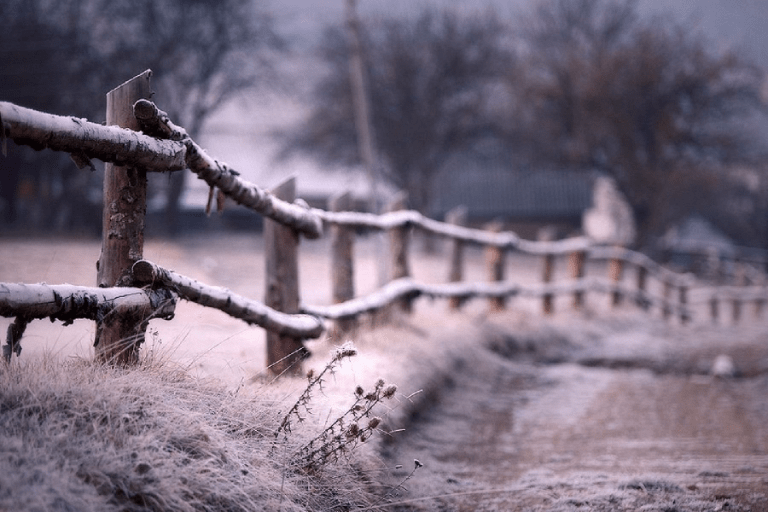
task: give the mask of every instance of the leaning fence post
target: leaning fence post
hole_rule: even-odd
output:
[[[486,262],[488,273],[489,281],[494,282],[502,282],[505,277],[505,248],[494,245],[488,245],[486,248]],[[489,307],[491,311],[500,311],[504,309],[506,301],[504,297],[491,297],[489,300]],[[497,220],[486,225],[486,230],[495,233],[500,233],[503,229],[503,223]]]
[[[585,274],[585,266],[586,252],[582,250],[571,252],[569,259],[569,265],[572,278],[576,280],[580,280],[584,278]],[[574,292],[573,299],[573,305],[574,309],[581,309],[584,304],[584,290],[578,289]]]
[[[409,226],[405,225],[392,228],[389,231],[390,259],[390,280],[394,280],[411,276],[408,258],[409,242]],[[407,206],[407,193],[401,192],[387,205],[386,212],[393,212],[405,210]],[[412,308],[411,300],[407,299],[403,299],[399,304],[400,310],[404,312],[410,312]]]
[[[130,284],[130,270],[133,264],[143,258],[144,233],[147,186],[146,170],[107,163],[105,167],[103,193],[102,247],[97,266],[97,284],[101,287],[125,286]],[[146,325],[141,313],[134,318],[121,317],[106,318],[97,325],[95,340],[96,357],[99,361],[121,365],[137,363],[139,346],[144,340]],[[151,94],[150,83],[151,70],[147,70],[107,93],[106,124],[139,131],[140,127],[133,113],[133,104],[140,99],[149,99]]]
[[[542,279],[545,286],[553,280],[555,257],[554,253],[544,253],[543,268],[543,274]],[[546,315],[551,315],[554,310],[554,297],[552,293],[545,293],[543,296],[543,313]]]
[[[265,218],[263,236],[265,249],[266,283],[265,304],[278,311],[291,314],[299,312],[298,248],[299,238],[298,232],[273,220]],[[297,375],[302,372],[301,362],[308,353],[300,340],[268,331],[266,335],[267,347],[267,365],[276,376],[287,372]],[[271,191],[274,196],[288,202],[294,202],[296,195],[296,177],[290,177]]]
[[[334,303],[342,303],[354,298],[355,294],[354,287],[354,228],[341,225],[332,225],[330,229],[331,247],[332,298]],[[329,210],[333,212],[348,211],[352,210],[353,202],[351,193],[348,191],[331,197],[328,204]],[[339,338],[350,335],[356,330],[357,323],[356,319],[340,319],[336,321],[332,336]]]
[[[451,249],[449,274],[448,278],[449,282],[461,282],[463,279],[463,271],[464,253],[465,241],[458,239],[451,239]],[[468,210],[466,206],[458,206],[447,213],[445,218],[446,223],[458,226],[466,226],[468,214]],[[463,299],[459,297],[451,297],[449,300],[449,308],[452,310],[458,310],[463,303]]]

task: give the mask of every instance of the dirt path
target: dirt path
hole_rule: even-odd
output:
[[[424,464],[404,485],[397,499],[410,500],[401,510],[590,510],[599,511],[632,510],[663,511],[768,510],[768,340],[763,329],[737,331],[704,326],[688,331],[663,327],[639,334],[634,323],[598,332],[567,325],[535,327],[511,337],[500,330],[489,333],[492,349],[458,362],[437,401],[415,417],[405,432],[387,449],[387,461],[404,466],[397,476],[402,480],[413,468],[413,458]],[[742,376],[716,379],[707,373],[719,353],[729,354]]]

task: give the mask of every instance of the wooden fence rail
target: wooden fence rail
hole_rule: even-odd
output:
[[[171,318],[177,297],[216,309],[267,330],[268,362],[275,373],[301,370],[302,340],[319,337],[331,325],[340,332],[354,331],[362,315],[382,312],[397,303],[402,311],[409,312],[416,297],[446,298],[455,310],[472,298],[487,299],[492,310],[503,310],[512,296],[541,298],[543,313],[552,315],[556,296],[571,295],[576,308],[584,307],[588,293],[609,294],[612,307],[620,307],[626,299],[646,310],[659,310],[665,318],[678,317],[683,323],[693,319],[693,306],[708,306],[712,320],[718,321],[721,302],[731,302],[734,322],[741,318],[743,302],[754,302],[758,316],[768,298],[764,276],[749,275],[749,281],[759,285],[707,287],[692,275],[673,272],[643,254],[624,248],[597,246],[584,236],[554,241],[527,241],[497,225],[484,229],[466,228],[466,211],[453,212],[446,223],[406,210],[403,198],[382,215],[349,211],[350,195],[339,194],[327,210],[308,207],[301,199],[295,199],[295,184],[289,180],[271,193],[241,178],[238,172],[209,155],[142,93],[124,95],[124,89],[139,84],[148,88],[149,70],[109,94],[124,96],[120,122],[124,127],[99,125],[85,120],[42,113],[0,101],[0,142],[5,155],[7,138],[36,149],[48,148],[69,153],[79,168],[89,167],[93,158],[115,165],[117,178],[127,173],[180,171],[188,169],[238,203],[267,217],[272,222],[265,223],[266,279],[265,303],[254,301],[223,288],[210,286],[142,259],[143,217],[130,226],[111,220],[122,219],[105,189],[105,245],[109,239],[137,240],[120,251],[131,256],[120,263],[103,246],[98,288],[0,283],[0,316],[16,318],[7,331],[6,358],[20,351],[19,341],[29,320],[48,317],[68,322],[78,317],[96,320],[99,333],[110,321],[119,321],[129,326],[120,339],[109,341],[108,354],[130,354],[120,362],[131,363],[150,318]],[[332,306],[302,305],[298,293],[298,237],[320,238],[325,224],[330,226],[333,253]],[[355,229],[386,231],[389,235],[390,282],[366,297],[354,296],[354,249]],[[424,284],[412,279],[409,260],[409,239],[414,229],[451,240],[451,253],[447,284]],[[543,270],[540,284],[523,286],[506,277],[505,256],[512,252],[542,257]],[[464,250],[467,245],[481,246],[487,252],[488,282],[464,282]],[[589,262],[608,262],[606,276],[588,276]],[[567,259],[570,280],[554,281],[559,259]],[[660,283],[662,294],[649,293],[650,278]],[[625,277],[633,268],[636,272],[635,284],[627,284]],[[103,278],[101,269],[112,265],[118,270]],[[146,208],[145,199],[138,197],[134,208]]]

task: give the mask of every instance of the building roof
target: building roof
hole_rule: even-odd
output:
[[[466,161],[449,165],[436,181],[435,202],[430,216],[441,218],[448,211],[457,206],[463,205],[467,207],[471,218],[492,219],[490,218],[537,220],[555,220],[567,218],[580,218],[583,212],[591,206],[594,175],[590,172],[561,170],[516,170],[498,165],[485,167]]]

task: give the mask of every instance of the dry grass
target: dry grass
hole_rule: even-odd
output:
[[[47,358],[34,358],[3,367],[0,374],[0,510],[131,511],[345,510],[374,505],[380,501],[370,483],[376,467],[349,453],[308,473],[290,465],[290,456],[318,434],[317,428],[312,421],[275,441],[281,417],[290,409],[285,385],[259,386],[244,396],[213,383],[191,379],[186,372],[155,364],[128,370],[102,367],[79,359],[64,363]]]

